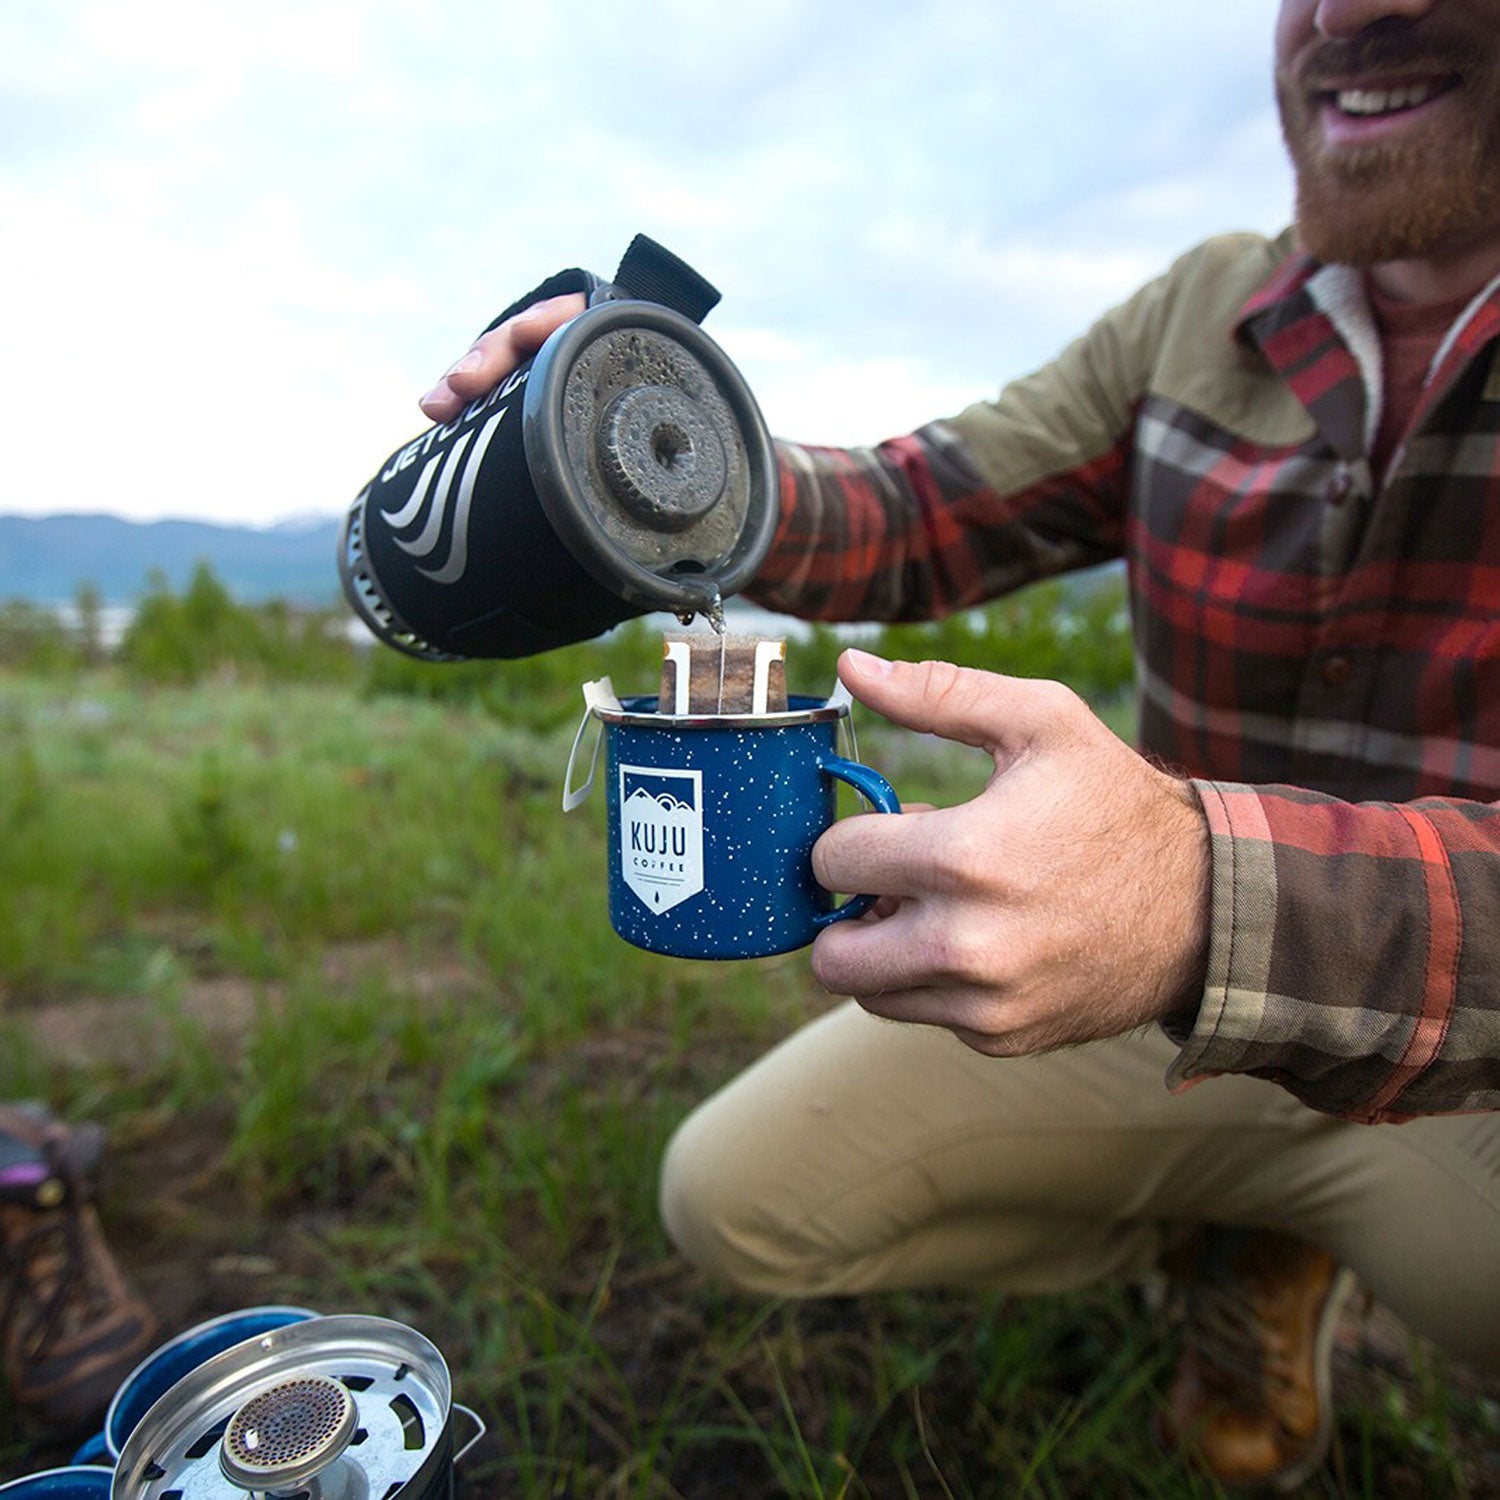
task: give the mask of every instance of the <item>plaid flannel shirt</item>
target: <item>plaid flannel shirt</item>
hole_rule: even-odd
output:
[[[1136,646],[1141,748],[1194,779],[1212,836],[1212,922],[1207,990],[1168,1079],[1176,1086],[1225,1070],[1271,1077],[1315,1107],[1364,1122],[1500,1106],[1500,692],[1500,288],[1477,297],[1442,345],[1412,423],[1383,477],[1367,461],[1380,409],[1380,347],[1356,272],[1310,261],[1291,242],[1244,235],[1209,241],[1104,319],[1049,366],[956,417],[869,450],[780,446],[784,501],[776,545],[751,595],[770,608],[821,619],[916,619],[972,605],[1037,578],[1123,556],[1127,566]]]

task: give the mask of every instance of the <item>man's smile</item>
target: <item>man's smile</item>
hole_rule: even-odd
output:
[[[1445,103],[1455,100],[1463,80],[1454,72],[1410,75],[1388,78],[1355,78],[1338,80],[1310,90],[1325,143],[1332,148],[1361,146],[1387,140],[1435,119]]]
[[[1446,92],[1457,84],[1456,78],[1382,87],[1353,87],[1326,94],[1323,98],[1343,114],[1364,117],[1409,111]]]

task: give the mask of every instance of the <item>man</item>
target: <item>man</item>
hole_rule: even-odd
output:
[[[1283,0],[1276,31],[1276,90],[1299,185],[1296,237],[1230,236],[1192,251],[1043,370],[947,423],[853,454],[782,444],[782,523],[753,595],[769,607],[822,618],[915,618],[967,606],[1039,577],[1124,555],[1140,662],[1142,758],[1058,686],[845,653],[839,672],[859,700],[898,724],[984,748],[996,762],[990,786],[965,806],[841,822],[816,846],[815,871],[829,888],[879,893],[878,917],[822,933],[811,960],[823,986],[856,999],[805,1028],[696,1111],[675,1136],[663,1168],[662,1209],[677,1244],[702,1267],[753,1290],[796,1296],[937,1283],[1046,1291],[1167,1268],[1187,1305],[1187,1345],[1160,1425],[1222,1480],[1296,1486],[1319,1464],[1329,1439],[1328,1345],[1349,1269],[1411,1325],[1477,1365],[1500,1368],[1500,828],[1500,198],[1500,0]],[[486,334],[422,402],[429,417],[447,421],[581,305],[544,302]]]

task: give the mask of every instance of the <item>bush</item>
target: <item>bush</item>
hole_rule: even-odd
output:
[[[1043,582],[1000,601],[934,622],[851,627],[786,621],[788,639],[789,688],[795,693],[821,694],[834,688],[838,653],[851,642],[896,659],[937,659],[1013,675],[1061,680],[1094,703],[1117,700],[1133,683],[1133,653],[1122,571],[1113,569],[1080,580]],[[483,708],[502,722],[544,732],[573,721],[581,710],[581,684],[608,675],[621,696],[654,692],[661,670],[661,620],[635,619],[596,639],[520,660],[427,663],[380,646],[371,649],[366,691]]]
[[[69,670],[81,664],[81,657],[72,633],[54,611],[22,600],[12,600],[0,606],[0,665],[29,673],[50,674]]]
[[[504,723],[535,731],[553,730],[576,719],[582,711],[581,684],[609,675],[621,696],[655,691],[660,678],[662,650],[660,630],[640,618],[623,624],[602,637],[523,659],[428,663],[378,645],[371,652],[366,683],[370,694],[393,694],[458,705],[479,706]]]
[[[870,648],[895,659],[936,659],[1017,676],[1063,681],[1092,703],[1112,701],[1128,691],[1133,681],[1134,659],[1123,573],[1114,569],[1080,582],[1045,581],[976,610],[956,614],[932,623],[891,625],[883,629]]]
[[[355,672],[354,649],[341,633],[341,616],[331,611],[299,611],[278,600],[259,606],[237,604],[206,563],[199,563],[183,595],[174,595],[163,574],[155,573],[120,644],[119,660],[133,676],[146,681],[182,684],[196,683],[212,673],[227,671],[259,680],[306,680],[349,679]]]

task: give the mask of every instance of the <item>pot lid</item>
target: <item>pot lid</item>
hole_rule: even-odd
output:
[[[121,1450],[110,1500],[237,1500],[246,1495],[311,1493],[335,1500],[355,1500],[399,1494],[447,1439],[451,1407],[451,1377],[439,1351],[421,1333],[394,1321],[360,1314],[310,1318],[244,1341],[207,1360],[166,1391],[139,1422]]]
[[[773,446],[759,407],[736,367],[695,323],[666,307],[638,300],[596,304],[553,335],[539,352],[528,380],[521,421],[529,471],[547,520],[580,564],[613,594],[641,608],[711,616],[755,575],[769,548],[778,518],[777,465]]]

